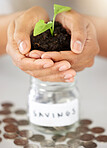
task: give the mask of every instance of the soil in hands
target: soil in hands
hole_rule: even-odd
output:
[[[50,32],[50,30],[48,30],[45,32],[39,35],[35,36],[34,37],[32,32],[31,39],[31,51],[34,50],[38,50],[47,52],[50,51],[70,51],[71,49],[70,50],[70,45],[71,35],[69,34],[68,33],[64,27],[63,29],[63,27],[59,22],[55,22],[55,26],[54,35],[52,36]]]

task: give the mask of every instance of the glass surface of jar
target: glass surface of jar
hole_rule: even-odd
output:
[[[73,130],[75,129],[79,119],[79,94],[78,90],[76,86],[76,81],[72,83],[54,82],[44,82],[37,79],[33,77],[31,77],[31,85],[29,95],[28,108],[28,112],[30,123],[38,130],[42,132],[49,133],[56,133],[56,134],[68,131],[69,129]]]

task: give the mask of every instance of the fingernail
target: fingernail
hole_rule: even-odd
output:
[[[68,67],[64,65],[60,67],[59,70],[60,71],[64,71],[68,69]]]
[[[82,43],[79,41],[77,41],[74,43],[74,47],[73,45],[72,50],[76,53],[81,53],[82,51]]]
[[[72,74],[66,74],[64,77],[64,79],[68,79],[72,78]]]
[[[70,78],[70,79],[65,80],[65,82],[73,82],[74,80],[74,78]]]
[[[44,68],[48,68],[52,66],[53,65],[47,64],[46,64],[42,67]]]
[[[27,44],[23,41],[22,41],[19,46],[19,49],[22,54],[24,54],[27,47]]]
[[[44,59],[50,59],[51,57],[47,55],[43,54],[41,57],[42,59],[46,58]]]
[[[37,53],[34,53],[30,54],[31,57],[36,58],[40,58],[40,55],[36,54]]]

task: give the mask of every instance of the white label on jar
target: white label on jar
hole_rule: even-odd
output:
[[[30,98],[29,103],[29,116],[30,122],[36,125],[43,126],[53,127],[54,126],[58,127],[71,125],[78,121],[79,117],[79,112],[78,107],[79,109],[78,103],[78,99],[73,100],[69,102],[60,104],[45,104],[37,103],[33,101]]]

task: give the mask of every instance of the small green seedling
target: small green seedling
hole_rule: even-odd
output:
[[[47,31],[47,30],[52,28],[52,22],[48,22],[47,24],[43,21],[45,20],[40,20],[36,25],[34,29],[34,31],[33,35],[36,36],[46,31]]]
[[[33,35],[36,36],[48,30],[49,28],[52,36],[53,36],[54,30],[54,25],[55,19],[57,14],[67,11],[71,10],[71,7],[62,6],[57,4],[54,4],[54,13],[53,22],[51,21],[47,23],[44,22],[44,20],[41,20],[37,23],[36,24],[34,30]]]
[[[70,11],[71,9],[71,7],[62,6],[57,4],[54,4],[54,15],[53,19],[52,32],[51,34],[53,35],[54,29],[54,25],[55,19],[57,15],[58,14],[66,11]]]

